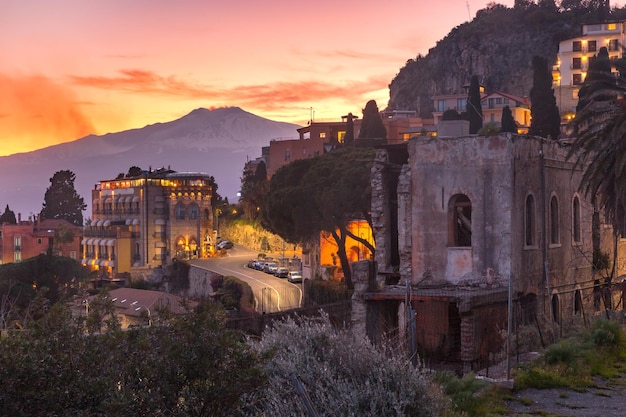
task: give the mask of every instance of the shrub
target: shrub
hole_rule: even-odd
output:
[[[249,398],[248,413],[257,416],[307,416],[304,395],[308,397],[313,408],[321,415],[346,416],[429,416],[442,415],[447,405],[442,392],[430,379],[403,357],[386,355],[370,343],[366,336],[357,336],[346,330],[333,328],[327,315],[320,318],[297,318],[275,323],[272,329],[266,330],[261,341],[250,343],[260,356],[268,358],[263,368],[269,380],[264,387]],[[305,391],[298,397],[295,383],[299,381]]]

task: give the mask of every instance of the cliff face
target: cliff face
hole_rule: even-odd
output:
[[[389,110],[417,110],[422,117],[429,117],[433,110],[432,95],[459,93],[463,91],[463,86],[468,85],[472,75],[476,75],[488,91],[498,90],[522,97],[529,96],[533,78],[532,59],[534,55],[545,57],[550,64],[556,62],[559,42],[581,35],[581,24],[603,20],[599,13],[579,10],[569,11],[556,11],[532,5],[526,8],[510,8],[500,5],[494,5],[478,12],[474,20],[456,27],[425,56],[409,60],[392,81],[389,87],[390,91]],[[624,9],[612,11],[608,19],[623,19]]]

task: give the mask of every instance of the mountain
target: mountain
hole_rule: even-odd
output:
[[[235,202],[245,161],[261,156],[261,147],[269,145],[271,139],[296,139],[298,125],[265,119],[235,107],[210,110],[200,108],[174,121],[149,125],[142,128],[97,136],[91,135],[69,142],[30,152],[0,157],[0,210],[4,210],[6,203],[16,214],[21,213],[23,219],[41,210],[45,192],[55,171],[69,169],[76,174],[75,188],[89,206],[83,217],[91,217],[91,191],[98,181],[115,178],[120,173],[127,173],[130,166],[137,166],[143,169],[167,167],[177,171],[196,171],[205,172],[214,177],[218,186],[218,194]]]
[[[554,3],[538,1],[539,5],[530,1],[516,0],[514,9],[495,3],[477,13],[473,20],[453,28],[445,38],[437,42],[436,46],[430,49],[427,55],[408,60],[389,85],[390,95],[387,110],[415,110],[423,117],[430,117],[434,110],[432,96],[463,92],[463,86],[468,85],[472,76],[477,75],[487,91],[498,90],[521,97],[529,97],[533,79],[532,58],[536,55],[546,58],[549,63],[556,63],[559,42],[581,35],[581,24],[622,20],[626,19],[626,8],[607,10],[604,2],[593,3],[569,2],[567,10],[557,9]]]

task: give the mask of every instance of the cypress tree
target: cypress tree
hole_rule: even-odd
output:
[[[481,104],[480,87],[478,78],[475,74],[471,79],[470,83],[468,100],[467,105],[467,113],[470,126],[469,127],[469,134],[476,134],[482,128],[483,122],[483,117]]]
[[[533,85],[530,92],[531,108],[531,124],[529,130],[529,134],[546,138],[549,137],[554,140],[558,139],[560,132],[560,117],[552,84],[552,74],[545,57],[534,56],[532,63],[533,67]]]
[[[501,123],[501,132],[508,132],[517,133],[517,125],[513,117],[509,106],[508,105],[503,108]]]
[[[386,139],[387,132],[382,120],[375,100],[371,100],[366,103],[366,105],[363,111],[363,117],[358,138],[360,139],[364,138],[369,139]]]

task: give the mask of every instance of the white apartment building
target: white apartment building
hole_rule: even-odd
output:
[[[591,58],[597,54],[601,47],[607,47],[610,59],[623,58],[622,46],[625,42],[626,21],[622,21],[582,25],[582,36],[560,42],[557,62],[553,68],[553,79],[555,96],[561,113],[574,112],[578,101],[578,92],[586,76]]]

